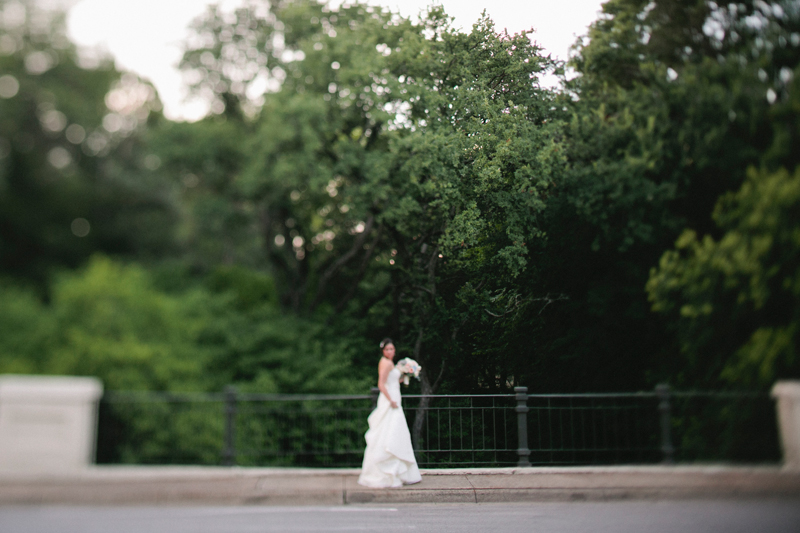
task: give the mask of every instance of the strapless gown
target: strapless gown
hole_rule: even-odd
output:
[[[389,373],[386,386],[390,396],[398,404],[398,408],[392,409],[389,400],[381,392],[376,408],[368,417],[369,428],[365,435],[366,447],[361,472],[358,483],[364,486],[376,488],[397,487],[422,481],[416,461],[407,422],[401,405],[400,382],[401,373],[394,367]]]

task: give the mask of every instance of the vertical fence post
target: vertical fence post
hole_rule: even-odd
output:
[[[223,464],[226,466],[233,466],[236,462],[235,437],[237,405],[237,398],[235,386],[227,386],[224,391],[225,413],[225,438],[223,454]]]
[[[515,410],[517,413],[518,437],[518,448],[517,453],[519,457],[518,466],[523,467],[532,466],[529,459],[530,453],[528,446],[527,415],[529,408],[527,405],[528,396],[527,391],[527,387],[514,387],[517,404]]]
[[[373,411],[376,407],[377,409],[377,404],[380,393],[380,389],[377,387],[372,387],[370,392],[371,392],[372,407]]]
[[[660,415],[660,419],[661,439],[662,443],[661,448],[663,455],[662,463],[666,464],[670,464],[674,463],[674,449],[671,436],[671,399],[670,388],[668,384],[663,383],[656,386],[655,391],[660,401],[658,408]]]

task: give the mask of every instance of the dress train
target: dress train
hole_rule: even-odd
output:
[[[408,426],[402,409],[399,383],[400,373],[396,368],[391,370],[387,378],[387,390],[394,401],[398,404],[398,408],[393,409],[388,399],[382,393],[379,397],[377,407],[368,417],[369,428],[365,435],[367,445],[364,456],[361,474],[357,482],[364,486],[376,488],[398,487],[402,485],[420,482],[421,477],[415,458]]]

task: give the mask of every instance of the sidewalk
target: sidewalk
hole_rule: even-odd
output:
[[[0,476],[0,505],[31,504],[122,505],[334,505],[366,503],[398,504],[403,503],[462,503],[694,498],[800,498],[800,472],[783,470],[777,467],[708,466],[549,467],[422,470],[423,479],[421,483],[396,489],[367,489],[356,484],[359,469],[301,469],[269,468],[98,466],[78,473],[55,476]]]

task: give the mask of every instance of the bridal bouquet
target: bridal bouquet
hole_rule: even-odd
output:
[[[421,371],[422,367],[414,360],[410,358],[403,358],[396,364],[396,368],[400,371],[403,376],[403,382],[405,385],[409,385],[409,377],[413,375],[417,379],[419,380],[419,375]]]

